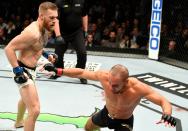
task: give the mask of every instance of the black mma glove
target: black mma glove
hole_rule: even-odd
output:
[[[63,69],[62,68],[58,68],[54,67],[54,65],[50,63],[48,63],[44,65],[44,69],[48,71],[52,71],[56,73],[55,74],[58,76],[61,76],[63,73]]]
[[[13,69],[14,75],[15,73],[14,81],[19,84],[23,84],[23,83],[27,82],[28,78],[24,75],[24,71],[23,67],[18,66],[14,68]]]
[[[60,35],[61,36],[57,36],[55,39],[55,44],[60,45],[65,44],[65,42],[64,38]]]
[[[167,122],[173,126],[176,126],[176,119],[173,117],[169,115],[163,114],[161,118],[164,122]]]

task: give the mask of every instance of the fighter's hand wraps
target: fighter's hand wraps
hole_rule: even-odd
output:
[[[48,63],[44,65],[44,69],[48,71],[52,71],[55,72],[56,75],[59,76],[63,75],[63,69],[62,68],[58,68],[54,67],[54,65],[50,63]]]
[[[161,120],[164,120],[162,121],[167,122],[173,126],[176,126],[176,119],[173,117],[169,115],[163,114],[161,118]]]
[[[26,81],[27,83],[28,78],[24,75],[24,71],[23,67],[18,66],[14,68],[13,67],[13,71],[15,75],[14,79],[16,83],[21,84],[25,83]]]
[[[61,36],[57,36],[55,39],[55,44],[60,45],[65,44],[65,42],[64,38],[60,35]]]

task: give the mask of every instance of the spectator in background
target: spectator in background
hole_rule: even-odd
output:
[[[101,43],[103,47],[116,48],[118,47],[116,40],[116,32],[114,31],[110,31],[109,38],[110,39],[101,41]]]
[[[101,43],[101,33],[99,29],[98,28],[96,23],[92,23],[91,28],[91,32],[90,32],[93,36],[93,40],[96,46],[100,46],[101,45],[100,41]]]
[[[133,28],[140,28],[139,25],[140,27],[139,19],[138,18],[134,18],[133,21]]]
[[[108,27],[104,27],[106,28],[103,30],[102,36],[102,40],[108,40],[109,39],[110,29]]]
[[[124,32],[123,31],[122,27],[118,27],[117,29],[116,42],[119,43],[120,43],[121,39],[122,40]]]
[[[14,23],[12,22],[14,21],[9,21],[7,24],[6,28],[5,26],[7,36],[9,37],[6,37],[10,40],[11,39],[17,34],[15,34],[16,30],[16,27]]]
[[[131,47],[129,48],[139,48],[139,46],[137,42],[137,39],[140,34],[140,32],[138,28],[136,27],[134,28],[133,29],[131,33],[131,38],[132,36],[131,41]]]
[[[186,27],[185,29],[184,27],[182,34],[180,34],[180,35],[176,37],[176,52],[185,52],[185,44],[188,39],[188,27]]]
[[[176,42],[174,40],[170,40],[168,46],[168,51],[170,52],[174,52],[175,50]]]
[[[30,21],[26,19],[27,20],[24,20],[22,28],[23,29],[28,26],[31,22]]]
[[[3,17],[0,17],[0,29],[5,29],[7,25],[4,21]]]
[[[116,28],[117,24],[115,20],[112,20],[110,23],[108,28],[112,31],[112,30],[116,30]]]
[[[0,27],[0,45],[4,45],[6,43],[6,39],[4,29],[1,29]]]
[[[126,34],[130,33],[131,29],[130,22],[129,20],[125,20],[125,22],[122,22],[121,25],[122,28],[124,33],[128,33]]]
[[[118,42],[119,48],[123,49],[121,48],[130,48],[130,40],[128,39],[130,39],[128,35],[129,34],[124,34],[123,37],[119,43]]]
[[[177,36],[181,34],[183,30],[183,23],[179,21],[176,26],[175,29],[174,36]]]
[[[85,43],[86,47],[94,47],[95,46],[93,42],[93,35],[89,33],[87,36]]]

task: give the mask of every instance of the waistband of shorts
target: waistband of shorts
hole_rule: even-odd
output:
[[[19,66],[27,68],[35,71],[36,70],[36,66],[34,67],[30,67],[26,65],[20,61],[18,59],[18,62]]]
[[[110,119],[123,120],[127,120],[132,119],[133,116],[134,118],[133,114],[127,119],[121,119],[115,118],[111,115],[110,115],[106,107],[107,106],[104,106],[104,110],[106,110],[107,111],[107,115]]]

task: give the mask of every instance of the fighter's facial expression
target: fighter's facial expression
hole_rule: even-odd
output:
[[[109,82],[111,91],[115,94],[116,94],[120,93],[122,89],[123,89],[125,85],[124,86],[124,82],[120,77],[116,76],[112,75],[114,74],[110,74],[109,77]]]
[[[43,22],[45,28],[49,31],[53,31],[54,29],[55,24],[57,21],[58,14],[56,10],[50,10],[50,9],[46,12],[48,13],[45,13],[43,17],[44,17],[44,22],[43,20],[44,24]]]

